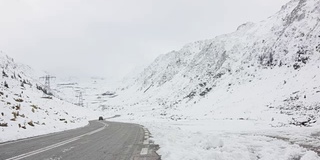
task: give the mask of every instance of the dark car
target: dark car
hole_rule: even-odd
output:
[[[104,120],[102,116],[101,117],[100,115],[99,120]]]

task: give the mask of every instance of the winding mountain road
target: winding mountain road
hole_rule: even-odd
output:
[[[121,123],[102,121],[90,121],[89,125],[84,127],[72,130],[36,137],[4,143],[0,143],[0,160],[77,160],[157,160],[161,158],[155,153],[156,146],[150,143],[149,139],[150,135],[149,131],[141,126],[136,124]]]

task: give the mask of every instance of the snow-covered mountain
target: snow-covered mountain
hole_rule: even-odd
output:
[[[170,52],[160,56],[141,72],[124,80],[123,85],[116,90],[117,98],[102,97],[99,108],[108,116],[119,115],[115,120],[145,125],[151,132],[155,143],[160,145],[159,153],[163,159],[175,160],[180,159],[244,159],[285,159],[318,160],[320,154],[319,149],[320,81],[320,0],[292,0],[281,8],[279,12],[265,20],[257,23],[246,23],[239,26],[235,32],[219,36],[212,39],[194,42],[186,45],[179,50]]]
[[[40,83],[39,77],[44,75],[44,73],[35,71],[33,69],[26,65],[16,63],[13,59],[2,53],[1,52],[0,57],[1,76],[0,81],[0,136],[0,142],[33,136],[48,133],[55,132],[78,127],[88,124],[88,118],[92,117],[93,113],[86,109],[78,107],[54,97],[50,98],[42,98],[44,95],[43,91],[45,87]]]
[[[320,95],[320,0],[293,0],[281,8],[279,12],[265,20],[258,23],[247,23],[240,25],[235,32],[219,36],[212,39],[194,42],[186,45],[181,49],[160,56],[142,72],[126,82],[117,92],[119,96],[108,103],[120,104],[118,102],[132,106],[145,104],[151,106],[160,106],[157,110],[153,110],[151,114],[155,116],[163,115],[176,120],[188,118],[194,119],[199,117],[208,118],[235,119],[251,119],[268,121],[276,126],[289,124],[302,125],[308,125],[313,123],[319,118]]]

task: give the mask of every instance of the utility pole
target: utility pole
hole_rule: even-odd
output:
[[[50,94],[51,92],[50,85],[50,81],[51,79],[55,79],[56,77],[48,75],[44,76],[39,78],[42,79],[46,80],[45,81],[45,86],[44,86],[47,93],[45,94]]]
[[[78,101],[77,105],[83,107],[84,107],[83,100],[83,96],[81,91],[77,91],[79,92],[78,96],[76,96],[78,99]]]

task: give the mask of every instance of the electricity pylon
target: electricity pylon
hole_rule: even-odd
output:
[[[84,106],[83,101],[83,96],[81,91],[77,91],[79,92],[78,96],[75,96],[78,98],[78,102],[77,105],[83,107]]]
[[[45,81],[45,85],[44,86],[47,93],[45,94],[50,94],[51,92],[50,85],[50,81],[51,79],[55,79],[56,77],[48,75],[44,76],[39,78],[42,79],[46,80]]]

